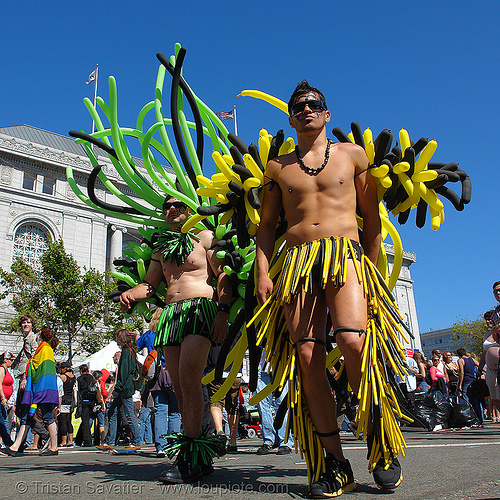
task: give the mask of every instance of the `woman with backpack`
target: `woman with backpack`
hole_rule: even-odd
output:
[[[106,399],[106,403],[110,403],[108,410],[108,419],[109,423],[108,432],[106,439],[106,444],[99,445],[95,448],[102,450],[109,450],[114,448],[116,440],[117,430],[117,416],[120,405],[123,405],[124,410],[132,432],[132,443],[124,448],[127,449],[140,449],[139,427],[137,419],[135,415],[132,397],[135,391],[134,382],[134,377],[137,372],[137,357],[136,352],[132,344],[133,340],[133,335],[125,329],[121,329],[116,332],[116,341],[121,350],[121,354],[116,373],[116,382],[113,391]]]

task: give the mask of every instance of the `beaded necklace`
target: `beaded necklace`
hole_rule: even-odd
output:
[[[327,138],[327,144],[325,152],[325,156],[323,164],[319,167],[313,168],[306,166],[299,154],[298,144],[295,148],[295,152],[299,163],[301,167],[307,174],[312,175],[316,175],[323,170],[328,162],[330,154],[330,146],[333,142],[331,139]]]

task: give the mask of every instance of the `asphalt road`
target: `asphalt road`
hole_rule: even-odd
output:
[[[215,472],[200,484],[169,486],[158,483],[157,478],[170,460],[156,458],[152,446],[145,446],[137,455],[118,455],[81,448],[64,449],[55,457],[39,457],[34,451],[18,458],[0,457],[0,498],[12,500],[23,499],[128,499],[176,499],[197,500],[218,498],[243,500],[305,498],[307,491],[307,476],[304,462],[297,453],[278,457],[275,453],[258,457],[255,452],[262,442],[258,439],[246,439],[238,442],[239,450],[236,455],[228,455],[215,461]],[[496,472],[500,461],[500,424],[487,423],[483,429],[475,429],[429,433],[418,429],[410,429],[404,432],[408,447],[406,457],[401,459],[404,481],[393,494],[382,493],[374,484],[367,470],[366,445],[348,433],[341,435],[346,456],[350,460],[358,484],[356,491],[343,495],[352,500],[360,500],[382,498],[420,500],[487,500],[500,499],[500,479]]]

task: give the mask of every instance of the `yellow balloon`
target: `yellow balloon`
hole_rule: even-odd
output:
[[[437,196],[433,190],[429,190],[423,183],[418,183],[414,186],[416,186],[419,196],[427,202],[429,206],[437,212],[443,210],[444,206]]]
[[[276,107],[284,112],[288,115],[288,108],[287,104],[283,101],[275,97],[258,90],[244,90],[237,96],[248,96],[260,99],[265,101]]]
[[[197,194],[200,196],[215,197],[219,192],[218,190],[211,188],[206,188],[202,187],[196,189]]]
[[[414,186],[411,180],[406,174],[402,173],[401,172],[398,176],[398,177],[401,183],[405,189],[409,197],[412,197],[414,193]]]
[[[234,160],[231,155],[223,154],[222,157],[226,163],[226,164],[230,166],[234,165]]]
[[[433,140],[428,142],[428,143],[422,151],[419,156],[415,163],[415,173],[422,171],[428,163],[432,157],[437,148],[437,141]]]
[[[259,187],[261,185],[261,181],[255,177],[251,178],[249,178],[243,183],[243,187],[245,191],[248,191],[250,189],[255,187]]]
[[[370,128],[367,128],[364,132],[363,136],[365,147],[365,151],[368,157],[370,163],[371,165],[374,161],[375,157],[375,151],[373,141],[373,136],[372,132]]]
[[[199,222],[205,218],[207,217],[202,215],[196,213],[196,214],[192,215],[184,224],[181,229],[182,233],[186,233],[191,229]]]
[[[399,175],[399,174],[407,171],[410,169],[410,165],[408,162],[404,161],[395,164],[393,170],[394,173]]]
[[[410,138],[408,133],[406,129],[401,129],[399,133],[400,144],[401,150],[403,157],[407,148],[412,146],[411,145]]]
[[[382,164],[382,165],[375,167],[371,168],[370,171],[373,176],[379,178],[385,177],[389,172],[389,168],[387,164]]]
[[[250,171],[255,178],[259,180],[259,185],[263,182],[264,176],[263,178],[263,173],[253,158],[250,154],[246,154],[243,156],[245,163],[245,165]]]
[[[295,144],[293,138],[290,137],[286,139],[282,145],[279,150],[279,155],[287,154],[291,152],[295,149]]]
[[[412,177],[412,181],[415,182],[426,182],[431,181],[437,178],[438,174],[438,172],[434,170],[431,170],[426,169],[414,174]]]
[[[228,180],[233,180],[234,175],[224,159],[220,154],[218,151],[213,151],[212,156],[216,165],[219,169],[225,176]]]
[[[439,229],[441,222],[441,216],[439,211],[437,211],[432,207],[430,207],[431,219],[431,228],[436,231]]]
[[[234,209],[231,209],[227,211],[220,217],[219,222],[220,225],[224,225],[228,223],[229,219],[230,219],[234,212]]]
[[[246,211],[249,217],[251,222],[257,225],[260,223],[260,216],[256,209],[251,206],[248,200],[247,193],[245,193],[244,198],[245,205]]]
[[[258,141],[260,159],[264,166],[265,164],[266,166],[268,159],[270,147],[270,142],[267,136],[260,135]]]
[[[380,184],[386,189],[390,188],[392,185],[392,181],[390,177],[388,176],[386,176],[381,179],[380,180]]]
[[[225,194],[217,194],[215,197],[218,202],[224,204],[228,203],[228,200]]]
[[[202,175],[197,175],[196,178],[199,184],[201,184],[204,186],[208,188],[212,188],[213,186],[212,180]]]

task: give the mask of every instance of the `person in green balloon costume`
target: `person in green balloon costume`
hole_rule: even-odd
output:
[[[155,339],[155,347],[163,350],[167,368],[171,377],[182,417],[184,434],[174,436],[172,445],[165,450],[169,458],[177,454],[176,465],[162,473],[159,479],[165,483],[184,483],[196,481],[213,472],[212,459],[223,454],[219,437],[202,435],[203,397],[201,380],[211,346],[224,340],[228,332],[228,315],[230,307],[232,286],[229,278],[222,270],[224,262],[217,258],[213,247],[214,235],[210,230],[192,231],[181,234],[181,227],[190,215],[191,209],[178,199],[167,195],[163,205],[163,215],[171,230],[163,233],[157,241],[147,273],[143,282],[121,294],[120,303],[123,311],[129,311],[135,302],[152,297],[163,278],[167,285],[165,301],[166,305],[160,318]],[[212,287],[212,279],[217,278],[217,291]]]

